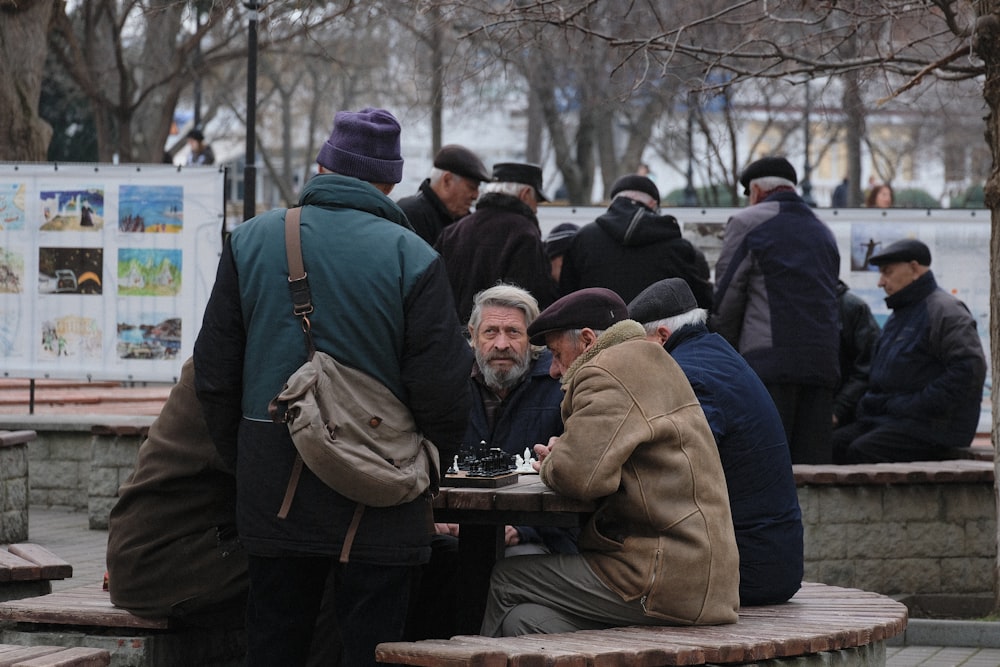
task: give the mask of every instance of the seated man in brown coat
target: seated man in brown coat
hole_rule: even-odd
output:
[[[235,524],[235,479],[225,467],[209,436],[193,386],[194,366],[190,359],[183,364],[181,376],[139,450],[135,471],[119,489],[119,500],[110,513],[107,559],[111,599],[113,603],[143,617],[168,617],[193,620],[229,611],[241,624],[247,589],[247,558],[238,541]]]
[[[565,431],[546,445],[535,445],[541,480],[559,494],[600,503],[578,538],[579,554],[526,556],[502,560],[495,565],[481,634],[492,636],[563,632],[631,625],[683,625],[735,623],[739,604],[739,560],[723,470],[711,430],[685,374],[661,345],[645,340],[644,327],[628,318],[625,303],[611,289],[589,288],[564,296],[546,309],[528,328],[531,344],[545,344],[553,354],[550,375],[561,378],[566,393],[561,408]]]
[[[119,490],[119,499],[110,514],[107,555],[108,583],[112,603],[144,618],[164,618],[199,627],[243,628],[248,585],[247,557],[238,539],[235,523],[235,478],[224,464],[209,435],[194,388],[194,370],[191,358],[182,365],[181,375],[139,449],[135,470]],[[330,667],[339,665],[340,643],[331,606],[325,604],[318,626],[325,630],[315,634],[308,665]]]

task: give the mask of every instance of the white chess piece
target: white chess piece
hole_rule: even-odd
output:
[[[458,455],[454,455],[453,461],[452,468],[446,472],[453,473],[459,473]]]
[[[522,457],[524,461],[530,464],[531,458],[532,460],[532,453],[530,448],[526,447],[524,450],[523,457]]]
[[[515,455],[515,466],[517,469],[521,469],[524,465],[525,461],[523,457],[519,455]]]

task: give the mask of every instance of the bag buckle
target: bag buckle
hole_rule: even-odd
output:
[[[288,279],[289,288],[293,305],[293,313],[297,316],[304,316],[313,312],[314,308],[311,302],[311,296],[308,281],[308,274],[304,273],[302,277],[294,279],[290,277]]]

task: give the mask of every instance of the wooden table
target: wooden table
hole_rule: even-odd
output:
[[[596,508],[596,503],[571,499],[557,494],[542,483],[537,475],[523,473],[516,484],[497,488],[442,487],[434,502],[435,521],[441,523],[456,523],[460,525],[458,578],[461,583],[459,603],[460,634],[478,634],[483,616],[493,564],[504,556],[504,526],[509,525],[579,527]]]

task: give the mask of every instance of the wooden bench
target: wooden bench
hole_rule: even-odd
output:
[[[85,647],[33,646],[28,647],[14,645],[0,644],[0,667],[105,667],[110,665],[111,659],[110,653],[106,650]]]
[[[51,592],[51,581],[69,578],[74,574],[72,565],[40,545],[30,543],[11,544],[0,550],[0,600],[5,600],[43,595]]]
[[[59,591],[37,597],[0,602],[0,641],[13,644],[60,643],[60,638],[81,645],[107,650],[111,655],[111,666],[146,667],[173,667],[177,665],[193,665],[219,667],[240,667],[245,653],[245,634],[241,628],[226,630],[188,627],[167,618],[142,618],[112,604],[109,593],[98,583]]]
[[[829,664],[828,651],[852,651],[864,656],[865,665],[885,664],[885,640],[903,633],[908,619],[905,605],[875,593],[805,582],[801,590],[786,604],[742,608],[738,624],[689,627],[667,626],[637,626],[567,633],[499,638],[460,635],[449,640],[382,643],[375,652],[378,662],[433,667],[526,667],[530,665],[558,665],[562,667],[654,667],[678,665],[737,664],[794,657],[798,666],[811,664],[809,656],[815,657],[816,665]]]

